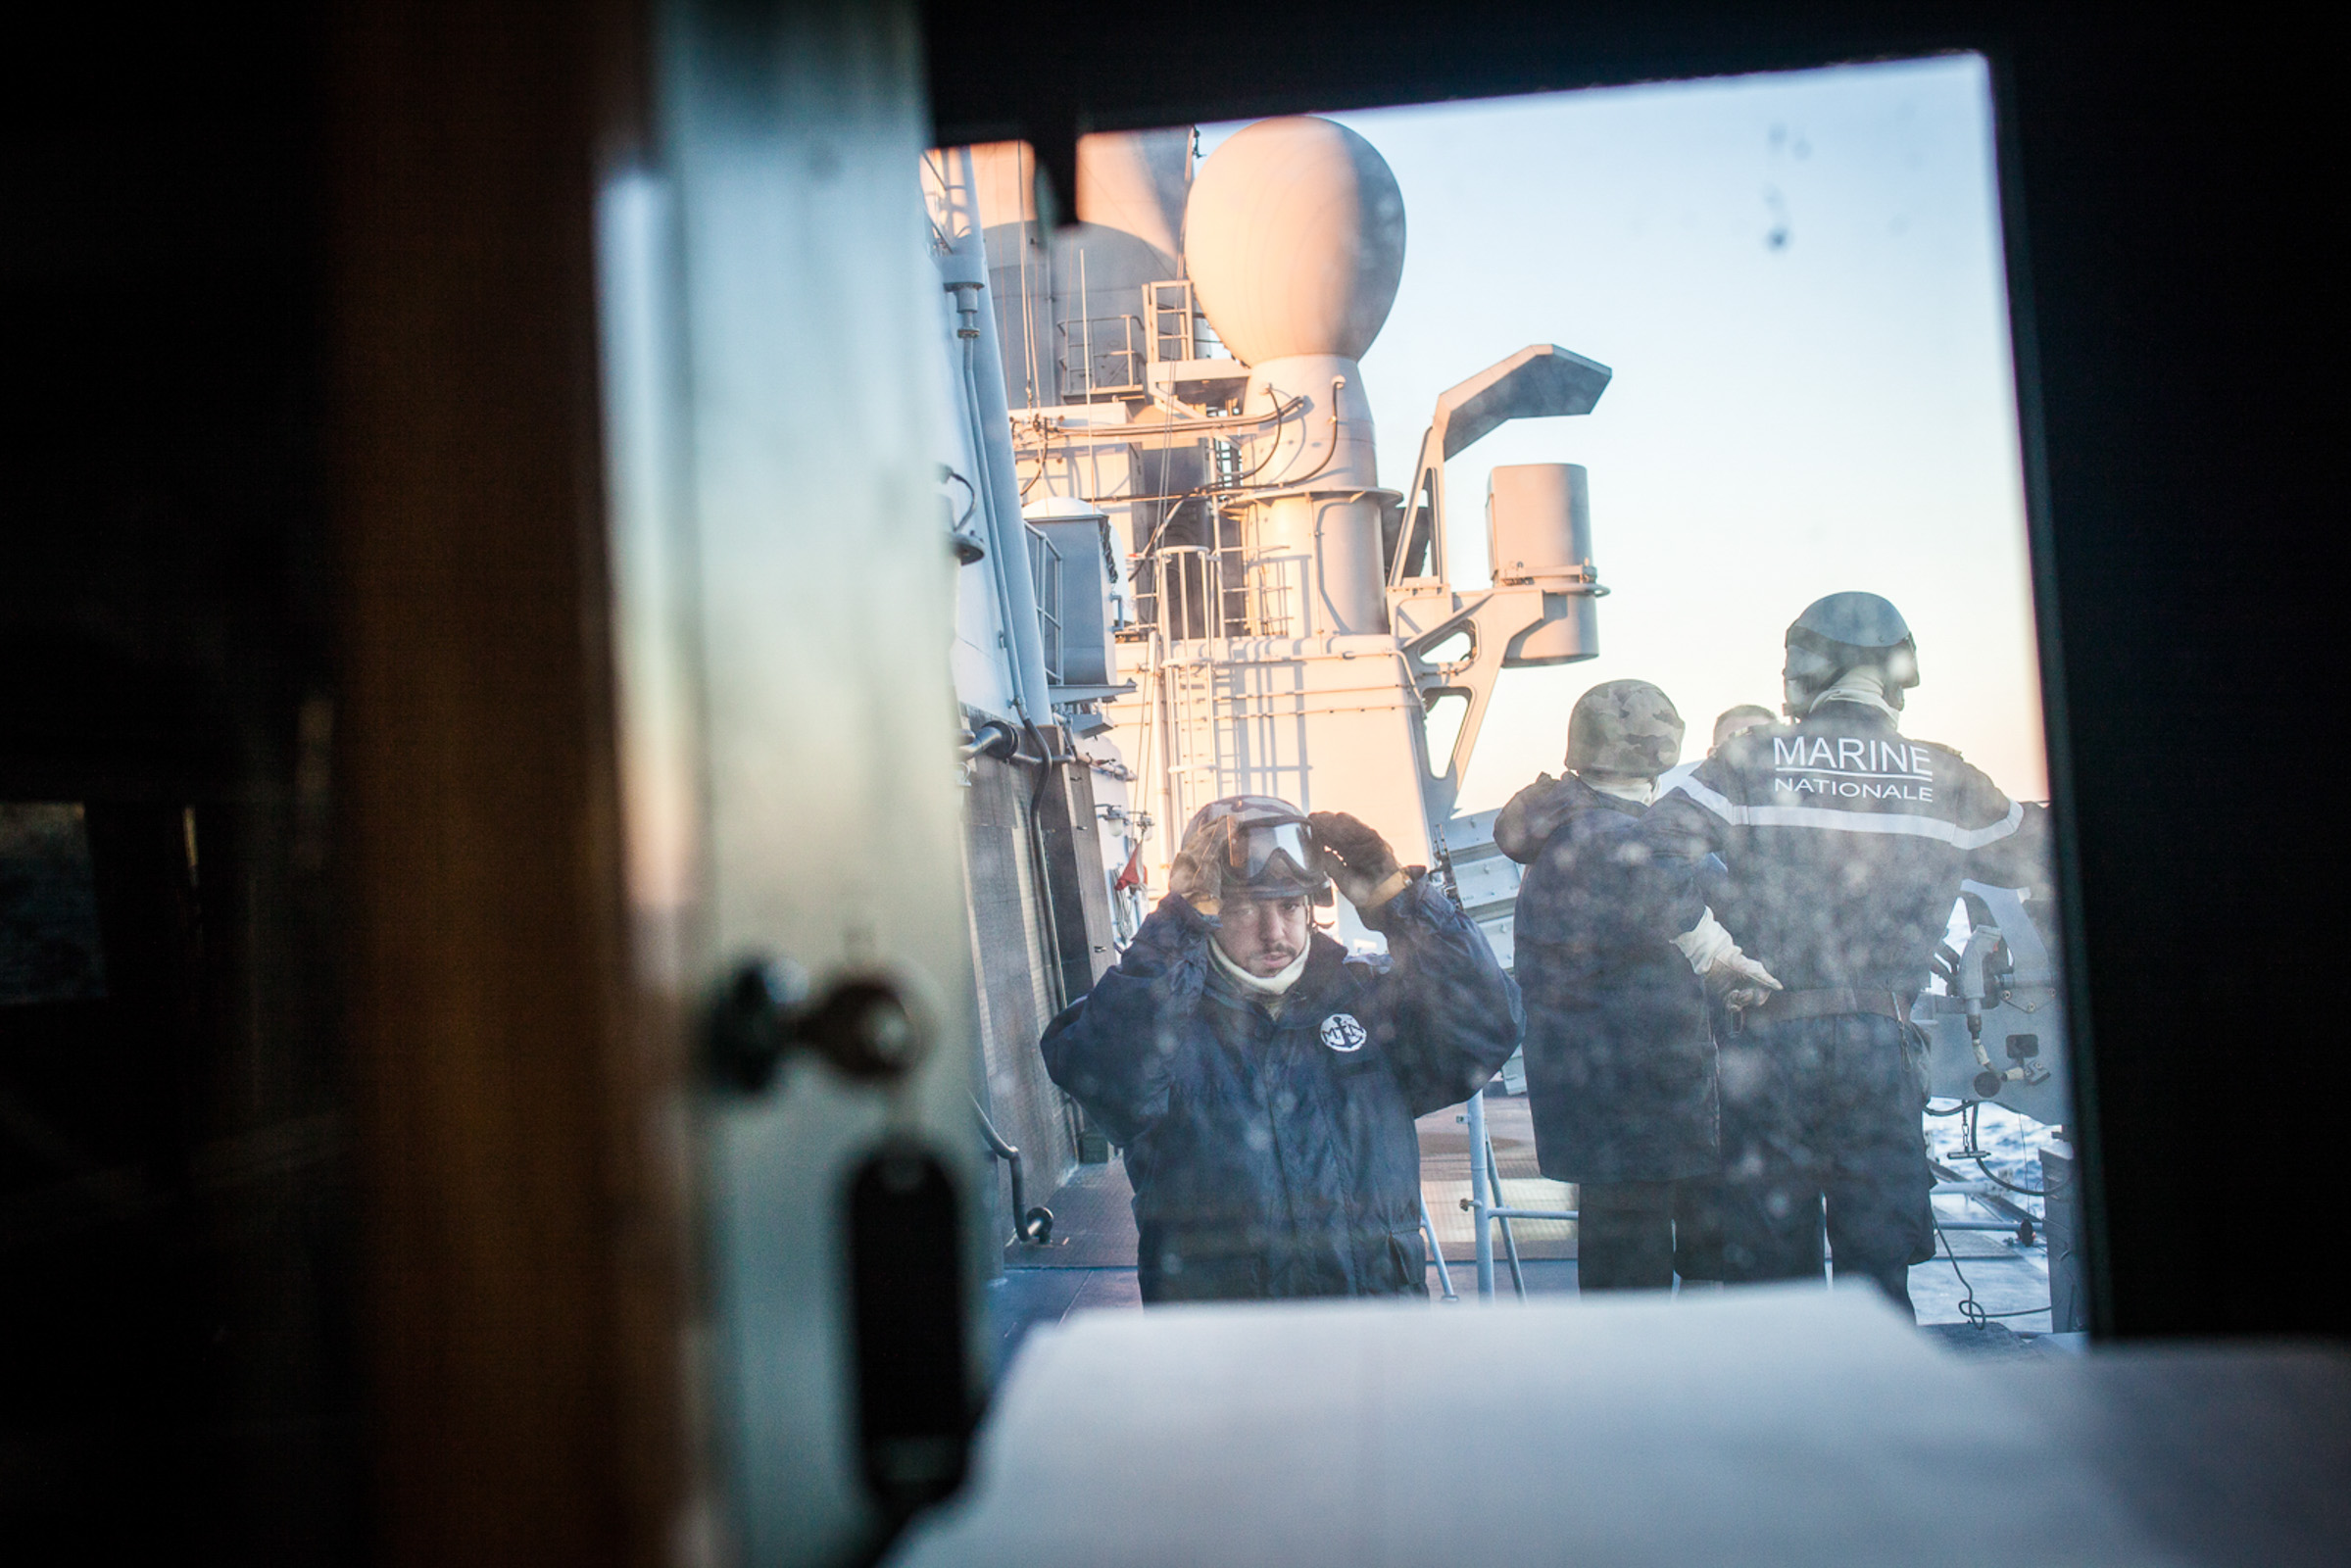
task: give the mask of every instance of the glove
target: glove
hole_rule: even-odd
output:
[[[1762,1004],[1768,993],[1785,989],[1758,960],[1748,957],[1707,907],[1697,925],[1673,941],[1701,979],[1709,997],[1737,1011]]]
[[[1703,982],[1708,995],[1735,1012],[1761,1005],[1770,992],[1784,990],[1783,985],[1758,961],[1734,946],[1727,953],[1715,960],[1704,973]]]
[[[1186,901],[1200,915],[1213,924],[1219,914],[1224,868],[1228,858],[1232,824],[1230,818],[1210,822],[1178,852],[1170,864],[1168,893]]]
[[[1410,875],[1400,867],[1391,848],[1378,832],[1347,812],[1314,812],[1307,818],[1316,838],[1319,867],[1359,911],[1367,912],[1385,905],[1409,885]]]

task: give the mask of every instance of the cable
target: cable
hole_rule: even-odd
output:
[[[1264,439],[1271,443],[1255,466],[1226,482],[1213,483],[1181,492],[1101,497],[1096,503],[1112,502],[1131,505],[1147,502],[1177,501],[1245,487],[1278,456],[1280,438],[1290,416],[1303,407],[1307,399],[1301,393],[1277,406],[1271,414],[1255,416],[1251,422],[1260,425],[1271,418],[1274,428],[1269,432],[1253,432],[1250,440]],[[1038,468],[1022,486],[1022,497],[1044,476],[1047,458],[1053,443],[1069,444],[1068,433],[1038,428],[1033,431],[1039,444]],[[1149,433],[1155,428],[1174,431],[1190,428],[1182,423],[1161,427],[1136,426],[1099,426],[1117,435]],[[1338,448],[1335,434],[1331,454],[1305,478],[1312,478],[1328,467]],[[1101,445],[1101,438],[1089,436],[1088,446]],[[1200,431],[1201,437],[1214,436],[1214,431]]]
[[[943,480],[960,484],[967,492],[967,505],[952,526],[954,531],[959,532],[978,508],[979,494],[972,481],[949,466],[943,465]]]
[[[1278,438],[1289,417],[1308,401],[1302,393],[1261,415],[1221,416],[1145,424],[1088,426],[1084,441],[1089,446],[1110,443],[1136,445],[1131,437],[1160,435],[1172,438],[1152,451],[1174,451],[1174,438],[1193,440],[1224,438],[1227,426],[1249,426],[1248,440]],[[1046,426],[1043,416],[1031,410],[1025,422],[1028,433],[1043,451],[1057,442],[1068,444],[1074,439],[1067,429]],[[1173,499],[1176,493],[1110,498],[1131,501]],[[1012,420],[1014,442],[1019,442],[1023,421],[1015,416]],[[1271,432],[1261,428],[1270,420],[1274,424]],[[1244,434],[1236,427],[1232,434]]]
[[[1966,1294],[1956,1308],[1970,1325],[1979,1328],[1984,1327],[1990,1320],[2010,1317],[2033,1315],[2053,1311],[2053,1302],[2039,1307],[1994,1312],[1984,1310],[1977,1299],[1971,1284],[1961,1269],[1955,1252],[1939,1221],[1933,1218],[1931,1209],[1931,1219],[1943,1246],[1945,1257]]]
[[[1203,490],[1195,490],[1173,498],[1175,504],[1165,511],[1143,547],[1136,552],[1137,560],[1149,560],[1158,549],[1160,539],[1169,525],[1180,512],[1185,502],[1204,496],[1208,493]],[[1155,501],[1168,498],[1151,497],[1143,499]]]
[[[1335,390],[1330,421],[1331,431],[1329,446],[1323,460],[1313,470],[1299,478],[1283,480],[1285,486],[1293,488],[1302,485],[1317,477],[1331,466],[1339,451],[1343,421],[1339,413],[1335,379]],[[1278,450],[1281,426],[1278,421],[1274,435],[1274,444],[1268,450],[1265,458],[1242,479],[1242,487],[1271,463]],[[1302,406],[1306,401],[1304,393],[1293,398],[1290,408],[1294,410]],[[1278,390],[1268,385],[1268,391],[1278,396]]]
[[[1978,1134],[1978,1115],[1983,1102],[1978,1101],[1964,1101],[1955,1110],[1967,1113],[1964,1127],[1965,1147],[1956,1152],[1956,1157],[1971,1159],[1977,1164],[1984,1177],[2002,1189],[2021,1195],[2046,1200],[2053,1195],[2062,1195],[2071,1184],[2038,1189],[2027,1187],[2008,1181],[1991,1170],[1988,1161],[1988,1153],[1981,1150]]]
[[[2038,1189],[2026,1187],[2005,1180],[1990,1169],[1987,1155],[1979,1152],[1973,1156],[1983,1175],[1997,1186],[2014,1193],[2045,1200],[2053,1195],[2062,1195],[2071,1184]]]
[[[1989,1316],[1977,1301],[1972,1286],[1960,1268],[1955,1253],[1938,1220],[1934,1220],[1935,1232],[1943,1246],[1946,1258],[1966,1295],[1956,1305],[1963,1319],[1973,1326],[1982,1327]]]

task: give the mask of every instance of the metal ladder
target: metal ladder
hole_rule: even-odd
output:
[[[1188,361],[1197,357],[1195,321],[1196,310],[1192,281],[1186,278],[1147,282],[1143,287],[1145,309],[1149,324],[1148,352],[1151,364]]]

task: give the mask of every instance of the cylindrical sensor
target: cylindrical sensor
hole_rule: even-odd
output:
[[[1543,621],[1513,637],[1505,654],[1504,667],[1523,667],[1569,662],[1595,657],[1598,651],[1596,612],[1596,574],[1592,560],[1588,476],[1584,466],[1570,464],[1501,465],[1491,470],[1487,503],[1490,556],[1495,586],[1535,585],[1543,589]]]
[[[1587,578],[1592,574],[1588,476],[1583,466],[1567,464],[1496,466],[1490,473],[1487,507],[1493,577],[1497,584],[1511,584],[1563,575]]]

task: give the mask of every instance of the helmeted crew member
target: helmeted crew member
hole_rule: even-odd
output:
[[[1722,1279],[1722,1207],[1719,1172],[1676,1183],[1675,1196],[1675,1270],[1687,1289],[1691,1282],[1706,1282],[1718,1289]],[[1749,729],[1778,722],[1779,714],[1760,704],[1739,704],[1723,710],[1713,721],[1707,757],[1715,756],[1733,737]],[[1720,921],[1734,895],[1726,884],[1725,867],[1719,856],[1708,856],[1698,876],[1699,893]],[[1709,1020],[1717,1042],[1730,1037],[1733,1015],[1720,998],[1710,998]],[[1659,778],[1657,793],[1661,794],[1699,765],[1696,760],[1678,766]],[[1822,1241],[1816,1226],[1810,1255],[1810,1274],[1819,1275],[1823,1259]]]
[[[1756,704],[1742,704],[1724,710],[1714,719],[1707,757],[1715,755],[1729,739],[1746,729],[1776,722],[1779,715],[1769,709]],[[1656,785],[1656,793],[1660,794],[1696,769],[1696,761],[1676,764],[1660,776]]]
[[[1685,724],[1665,692],[1643,680],[1616,680],[1589,689],[1571,710],[1565,778],[1543,776],[1512,799],[1495,820],[1494,843],[1526,866],[1514,919],[1515,966],[1528,1016],[1523,1053],[1540,1167],[1551,1179],[1579,1183],[1579,1289],[1670,1289],[1676,1272],[1677,1198],[1682,1185],[1717,1168],[1715,1051],[1702,984],[1662,931],[1690,924],[1696,914],[1642,907],[1641,896],[1688,899],[1687,890],[1634,874],[1650,858],[1639,826],[1658,777],[1678,761]]]
[[[1662,796],[1643,818],[1642,838],[1664,864],[1694,868],[1712,852],[1726,864],[1721,929],[1696,928],[1678,940],[1695,967],[1709,966],[1734,937],[1786,986],[1774,994],[1734,993],[1739,1031],[1719,1053],[1727,1279],[1746,1282],[1817,1274],[1815,1243],[1825,1199],[1828,1239],[1838,1274],[1869,1277],[1908,1308],[1908,1267],[1933,1255],[1929,1172],[1921,1128],[1923,1089],[1911,1058],[1906,1020],[1964,878],[2007,886],[2043,885],[2044,816],[2015,804],[1953,750],[1902,737],[1897,722],[1906,690],[1919,682],[1915,641],[1895,607],[1872,593],[1838,593],[1812,604],[1788,630],[1784,679],[1789,723],[1746,730]]]
[[[1195,815],[1170,871],[1170,890],[1112,969],[1048,1028],[1041,1046],[1051,1075],[1124,1151],[1140,1233],[1138,1278],[1145,1302],[1335,1296],[1425,1295],[1416,1116],[1457,1102],[1486,1083],[1517,1045],[1522,1017],[1518,993],[1480,932],[1420,868],[1402,869],[1381,835],[1346,813],[1303,813],[1279,799],[1243,796],[1215,802]],[[1311,926],[1310,906],[1334,884],[1390,946],[1384,961],[1351,956]]]
[[[1715,755],[1730,739],[1746,730],[1775,723],[1779,716],[1769,709],[1758,704],[1741,704],[1726,710],[1716,717],[1712,728],[1708,756]]]

